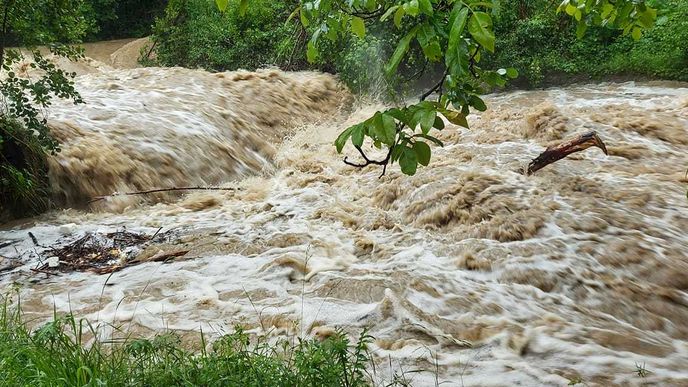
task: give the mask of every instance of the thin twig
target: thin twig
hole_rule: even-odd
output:
[[[430,95],[434,92],[441,89],[448,74],[449,69],[447,69],[438,83],[429,90],[423,94],[421,95],[420,99],[421,103],[423,101]]]
[[[0,243],[0,248],[4,248],[8,246],[10,246],[19,242],[19,240],[11,240],[13,241],[4,242]]]
[[[392,153],[395,148],[398,144],[400,140],[399,134],[403,129],[405,125],[402,123],[397,123],[396,133],[397,137],[393,145],[390,147],[388,152],[386,156],[383,160],[373,160],[369,159],[360,146],[353,145],[363,158],[366,163],[359,164],[348,161],[348,156],[345,157],[343,161],[345,164],[359,168],[363,168],[371,164],[383,166],[382,173],[378,178],[381,178],[385,175],[387,166],[390,162]]]
[[[222,191],[232,191],[241,190],[241,188],[231,187],[226,188],[220,187],[203,187],[197,186],[195,187],[176,187],[132,192],[122,193],[115,193],[108,195],[97,196],[91,199],[88,203],[90,204],[98,201],[103,200],[109,197],[120,196],[128,196],[149,194],[162,192],[179,191],[199,190]]]
[[[58,274],[56,273],[51,272],[44,270],[36,268],[31,268],[30,270],[34,272],[39,273],[45,274],[49,276],[58,276]]]
[[[153,240],[158,234],[162,229],[164,227],[160,227],[149,239],[149,240]]]

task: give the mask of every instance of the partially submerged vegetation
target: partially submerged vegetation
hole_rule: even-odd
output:
[[[0,384],[6,386],[240,386],[344,386],[348,387],[376,385],[388,386],[409,385],[408,377],[395,373],[388,381],[376,374],[368,346],[372,338],[363,331],[356,342],[350,342],[347,335],[340,330],[322,340],[306,338],[281,339],[270,343],[252,336],[238,325],[232,333],[222,336],[212,343],[208,343],[206,335],[201,333],[196,343],[197,351],[190,350],[188,343],[184,345],[179,335],[173,332],[162,333],[150,338],[135,337],[114,329],[121,338],[102,339],[94,326],[84,319],[77,319],[74,315],[54,316],[53,320],[35,329],[30,329],[31,322],[24,319],[20,308],[10,305],[6,299],[0,310]]]

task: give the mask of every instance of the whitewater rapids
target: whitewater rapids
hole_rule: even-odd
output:
[[[339,327],[354,336],[369,327],[380,374],[389,376],[388,364],[428,370],[411,376],[415,385],[472,386],[564,386],[578,377],[589,386],[688,385],[688,204],[685,175],[688,164],[688,85],[664,83],[601,84],[489,95],[490,111],[469,116],[470,130],[450,125],[438,135],[447,146],[433,149],[433,163],[413,177],[403,176],[395,165],[380,180],[377,166],[360,170],[344,165],[331,143],[339,132],[383,107],[357,104],[333,76],[314,73],[286,73],[274,70],[214,74],[178,68],[116,69],[92,62],[76,84],[87,105],[56,104],[51,113],[52,132],[63,142],[63,151],[50,160],[50,177],[56,203],[82,207],[90,197],[113,192],[185,185],[221,185],[242,188],[236,191],[154,197],[162,203],[142,202],[140,198],[116,198],[99,203],[97,208],[62,210],[3,227],[0,240],[17,242],[0,250],[0,258],[24,265],[0,276],[3,292],[18,289],[26,314],[41,321],[51,317],[54,309],[101,323],[105,336],[110,325],[143,334],[172,328],[191,338],[200,330],[222,334],[240,323],[255,334],[324,337]],[[75,273],[46,278],[29,270],[38,260],[28,233],[32,232],[43,245],[74,239],[87,232],[123,229],[134,231],[172,230],[189,255],[173,263],[147,263],[107,275]],[[609,157],[594,148],[570,157],[527,177],[518,172],[550,142],[595,129],[608,146]],[[650,373],[642,378],[635,367],[642,364]],[[344,153],[355,158],[357,153],[347,146]]]

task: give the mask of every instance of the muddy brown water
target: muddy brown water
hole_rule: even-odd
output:
[[[413,376],[417,385],[434,385],[436,361],[443,386],[565,385],[578,377],[589,385],[688,385],[688,205],[685,174],[688,163],[688,85],[668,82],[597,84],[490,95],[488,112],[470,116],[471,130],[449,125],[439,136],[447,146],[433,149],[433,163],[413,177],[403,176],[395,166],[380,180],[378,168],[353,169],[343,164],[331,143],[339,132],[383,106],[355,102],[333,76],[315,73],[289,73],[273,70],[213,74],[180,68],[115,68],[94,60],[85,62],[76,83],[87,105],[56,104],[50,115],[53,132],[63,143],[63,151],[50,160],[50,177],[57,201],[73,206],[102,193],[184,185],[221,185],[242,188],[234,192],[209,192],[149,198],[112,198],[88,209],[56,211],[0,231],[0,239],[18,242],[0,250],[0,255],[26,264],[0,279],[4,288],[18,287],[28,315],[49,319],[54,307],[101,323],[105,337],[110,323],[128,331],[151,332],[164,329],[222,334],[239,322],[255,333],[273,337],[294,335],[323,337],[340,327],[354,336],[366,326],[376,339],[372,347],[384,375],[388,363],[429,370]],[[38,261],[26,232],[31,231],[44,245],[72,240],[88,232],[106,232],[124,228],[136,231],[174,230],[189,255],[172,263],[147,263],[106,276],[75,272],[45,279],[28,270]],[[549,144],[587,130],[596,130],[608,145],[609,157],[592,148],[526,177],[518,171]],[[644,366],[650,373],[639,377],[636,365]],[[345,154],[356,158],[355,151],[346,147]]]

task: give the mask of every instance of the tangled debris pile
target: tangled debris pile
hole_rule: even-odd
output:
[[[98,274],[107,274],[141,262],[137,258],[144,248],[156,242],[165,242],[170,236],[169,232],[161,233],[159,228],[153,235],[132,232],[124,230],[110,233],[88,233],[81,237],[60,247],[47,247],[45,251],[48,256],[39,266],[32,270],[39,273],[54,274],[61,272],[86,271]],[[159,254],[155,257],[154,261],[163,261],[170,258],[186,254],[189,251],[178,251],[167,254]]]

